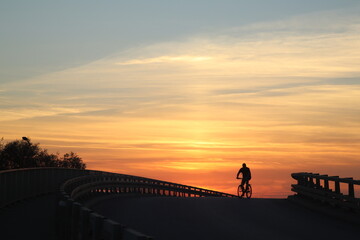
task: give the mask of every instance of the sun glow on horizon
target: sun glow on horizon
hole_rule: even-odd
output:
[[[253,171],[254,196],[268,196],[283,197],[290,193],[290,173],[294,171],[318,171],[327,174],[335,174],[339,170],[359,179],[360,127],[360,70],[360,30],[357,17],[355,23],[341,22],[317,31],[295,19],[273,24],[281,29],[273,32],[268,30],[269,25],[261,24],[237,30],[225,31],[217,37],[202,35],[179,41],[157,43],[122,52],[84,65],[20,81],[3,84],[0,89],[2,114],[0,131],[6,139],[14,139],[25,134],[52,151],[75,151],[84,159],[90,169],[110,171],[147,177],[197,186],[205,186],[211,189],[234,193],[238,182],[234,177],[244,161]]]

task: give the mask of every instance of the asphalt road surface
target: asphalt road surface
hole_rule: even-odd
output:
[[[56,218],[57,198],[56,194],[47,194],[49,195],[40,196],[32,199],[28,199],[22,202],[19,202],[14,205],[4,209],[0,209],[0,240],[22,240],[26,239],[47,240],[57,239],[56,228]]]
[[[101,201],[91,206],[95,210],[105,216],[142,233],[153,237],[157,240],[187,240],[196,239],[217,240],[248,239],[275,240],[320,239],[360,239],[360,226],[351,224],[307,209],[297,205],[285,199],[249,199],[227,198],[189,198],[167,197],[126,197],[122,196]]]

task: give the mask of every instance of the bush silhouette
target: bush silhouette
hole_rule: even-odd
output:
[[[33,144],[29,138],[23,137],[23,140],[15,140],[4,144],[1,138],[0,145],[0,170],[14,169],[19,168],[46,167],[62,167],[67,168],[86,169],[86,164],[82,160],[76,153],[72,152],[64,154],[62,158],[57,154],[52,154],[48,153],[47,149],[40,148],[39,143]]]

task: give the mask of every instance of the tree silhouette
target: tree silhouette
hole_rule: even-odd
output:
[[[82,162],[82,160],[76,153],[72,152],[64,154],[64,156],[57,162],[60,164],[59,167],[67,168],[84,169],[86,168],[86,164]]]
[[[62,167],[67,168],[86,169],[86,164],[82,160],[77,154],[72,152],[64,154],[64,157],[59,157],[59,154],[52,154],[48,153],[47,149],[40,148],[39,143],[33,144],[29,138],[23,136],[22,140],[16,140],[3,144],[3,137],[0,141],[0,170],[20,168],[43,167]]]

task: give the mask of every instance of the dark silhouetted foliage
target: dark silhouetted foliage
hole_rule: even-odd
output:
[[[63,154],[65,155],[57,162],[60,164],[59,167],[67,168],[84,169],[86,168],[86,164],[84,163],[83,162],[81,158],[75,153],[74,152],[70,152],[70,153]]]
[[[45,149],[40,148],[39,143],[33,144],[29,138],[23,137],[23,140],[17,140],[9,142],[5,144],[3,143],[3,139],[0,140],[0,170],[12,169],[21,168],[44,167],[61,167],[65,168],[86,169],[86,164],[82,160],[77,154],[72,152],[64,154],[64,157],[59,157],[59,154],[51,154]]]

